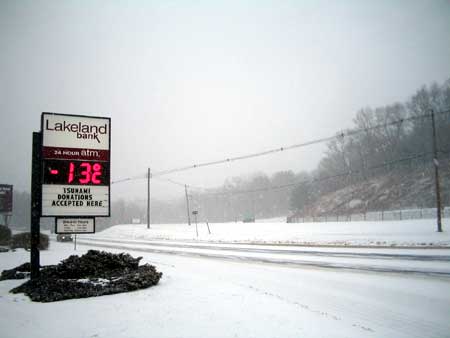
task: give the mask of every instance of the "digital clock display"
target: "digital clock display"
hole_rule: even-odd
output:
[[[110,184],[110,177],[109,162],[86,161],[66,160],[43,160],[43,184],[81,185],[106,186]]]

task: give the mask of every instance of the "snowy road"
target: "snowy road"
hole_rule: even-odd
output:
[[[167,241],[131,240],[91,237],[84,237],[78,241],[81,244],[147,252],[161,253],[200,257],[276,264],[356,270],[379,272],[408,273],[450,276],[450,249],[410,249],[362,248],[322,247],[304,247],[289,245],[265,245],[202,243],[183,241]]]
[[[239,260],[207,259],[196,257],[148,252],[148,248],[135,249],[106,249],[113,252],[127,251],[134,256],[143,256],[143,263],[153,264],[164,274],[158,286],[132,293],[43,304],[30,302],[26,296],[9,294],[8,291],[23,281],[0,281],[0,317],[1,337],[70,338],[81,337],[104,338],[182,338],[210,337],[215,338],[253,337],[258,338],[315,338],[319,337],[336,338],[354,337],[439,338],[450,337],[450,278],[444,275],[405,274],[401,273],[369,273],[365,271],[338,269],[324,269],[311,266],[267,264]],[[73,244],[51,242],[50,250],[41,252],[42,265],[54,264],[72,254],[82,254],[93,247],[93,240],[89,246],[82,245],[79,240],[77,251],[73,252]],[[0,268],[4,269],[19,265],[29,259],[29,252],[18,251],[0,254]],[[420,256],[443,256],[440,250],[421,250]],[[325,250],[336,251],[333,247]]]

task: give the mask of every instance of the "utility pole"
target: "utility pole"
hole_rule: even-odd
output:
[[[148,179],[147,204],[147,228],[150,229],[150,184],[151,174],[151,170],[152,169],[148,168]]]
[[[432,133],[433,139],[432,138],[433,153],[433,161],[435,177],[436,204],[437,206],[437,231],[442,232],[441,208],[440,186],[439,181],[439,168],[438,155],[436,135],[435,118],[434,112],[435,111],[431,110]]]
[[[191,225],[190,212],[189,199],[187,190],[187,186],[185,183],[185,191],[186,201],[187,211],[188,223],[189,227]]]

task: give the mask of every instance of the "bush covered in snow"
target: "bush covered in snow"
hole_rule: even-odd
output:
[[[31,248],[31,235],[28,231],[24,233],[14,234],[11,238],[11,247],[12,249],[21,248],[28,250]],[[39,250],[47,250],[49,246],[49,236],[44,234],[40,233],[39,248]]]
[[[5,225],[0,225],[0,245],[8,245],[11,239],[11,230]]]
[[[46,266],[41,269],[39,278],[30,280],[10,291],[14,293],[26,293],[33,301],[50,302],[68,299],[90,297],[127,292],[150,287],[157,284],[162,276],[162,273],[158,272],[154,266],[147,264],[139,266],[139,262],[143,257],[134,258],[128,254],[114,254],[102,251],[90,250],[83,256],[72,255],[57,265]],[[19,268],[2,272],[3,279],[9,276],[14,279]]]

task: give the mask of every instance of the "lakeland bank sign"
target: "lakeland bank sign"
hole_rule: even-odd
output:
[[[42,216],[110,216],[110,157],[111,123],[110,118],[48,113],[43,113],[41,122],[42,140]]]
[[[50,131],[68,133],[76,133],[76,139],[91,139],[96,140],[99,144],[101,143],[99,135],[108,135],[108,124],[101,125],[83,124],[82,122],[74,123],[69,122],[64,119],[62,122],[55,122],[54,121],[52,125],[51,122],[48,118],[45,122],[45,130]]]

